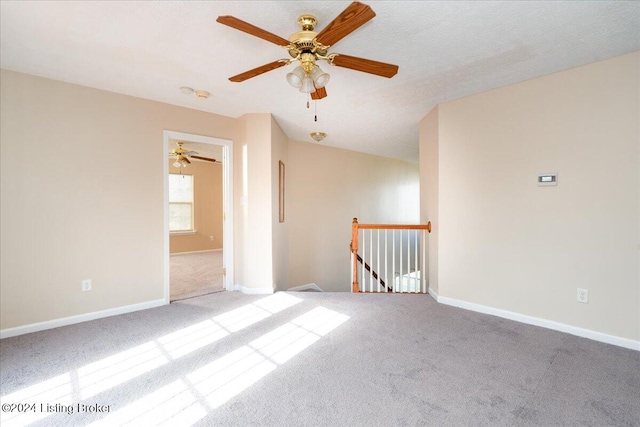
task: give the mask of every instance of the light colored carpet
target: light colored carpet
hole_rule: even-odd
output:
[[[107,426],[128,425],[215,426],[640,426],[640,353],[549,330],[439,304],[426,295],[371,295],[319,292],[281,292],[268,296],[222,292],[186,300],[161,307],[12,338],[0,340],[0,394],[2,403],[71,403],[73,412],[42,412],[39,405],[34,413],[3,412],[2,427],[34,421],[39,426],[81,426],[97,421]],[[109,406],[109,413],[77,412],[78,404]]]
[[[210,251],[206,252],[189,254],[174,254],[170,256],[170,297],[171,301],[175,301],[221,291],[223,290],[223,251]]]

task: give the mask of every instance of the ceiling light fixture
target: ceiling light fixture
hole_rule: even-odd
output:
[[[315,92],[315,88],[312,80],[311,77],[304,75],[306,76],[302,79],[302,83],[300,88],[299,91],[303,93],[310,93]]]
[[[188,163],[184,156],[180,155],[177,155],[176,160],[172,165],[177,168],[183,167],[187,167]]]
[[[208,91],[202,90],[195,90],[189,87],[183,86],[184,87],[180,87],[180,91],[184,94],[188,95],[195,94],[195,96],[202,99],[206,99],[210,97],[210,93]]]
[[[301,88],[303,80],[305,76],[304,71],[301,66],[297,66],[292,72],[287,74],[286,78],[289,84],[295,88]]]
[[[313,69],[311,73],[311,77],[313,78],[314,82],[316,88],[321,88],[325,86],[329,82],[330,76],[329,74],[323,71],[320,67],[316,65]]]
[[[310,135],[315,141],[320,142],[327,136],[327,134],[323,132],[312,132]]]
[[[301,63],[303,64],[297,67],[291,72],[286,75],[287,82],[293,87],[304,93],[312,93],[321,88],[325,87],[330,79],[330,75],[322,70],[319,66],[315,65],[315,59]]]

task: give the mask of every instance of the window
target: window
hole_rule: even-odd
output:
[[[194,202],[194,190],[193,175],[177,174],[169,174],[169,228],[170,232],[190,232],[194,231]]]

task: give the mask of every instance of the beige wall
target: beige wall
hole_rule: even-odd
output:
[[[240,198],[243,172],[242,146],[247,145],[252,169],[248,173],[252,217],[238,215],[234,218],[235,282],[243,285],[241,272],[249,271],[246,284],[270,287],[271,280],[271,200],[270,115],[251,115],[236,119],[3,70],[0,79],[1,238],[0,330],[162,299],[164,295],[164,162],[163,129],[234,140],[234,213],[241,213]],[[80,292],[82,279],[93,279],[93,291]],[[259,230],[254,234],[241,234],[245,230]],[[261,231],[267,226],[267,238]],[[240,138],[251,137],[241,144]]]
[[[279,223],[279,162],[282,161],[285,166],[285,184],[287,183],[286,174],[288,170],[288,139],[273,117],[271,119],[271,168],[272,208],[272,244],[273,282],[275,289],[284,290],[288,289],[289,252],[288,229],[288,215],[285,215],[285,222]],[[285,186],[285,214],[287,213],[288,195]]]
[[[234,250],[236,266],[240,265],[244,268],[236,268],[236,284],[244,288],[261,289],[273,289],[272,240],[272,190],[271,181],[272,173],[271,150],[271,114],[246,114],[239,119],[240,127],[238,143],[234,145],[234,196],[236,200],[236,207],[234,212],[236,237]]]
[[[431,291],[438,293],[438,250],[439,228],[439,157],[438,153],[439,145],[439,134],[438,130],[439,116],[439,107],[436,106],[431,112],[420,121],[419,155],[420,161],[420,186],[421,190],[420,207],[420,222],[424,224],[430,221],[432,222],[432,230],[429,236],[427,249],[428,263],[428,286]]]
[[[355,215],[369,221],[417,222],[417,166],[408,174],[406,163],[345,151],[298,143],[297,158],[288,155],[290,144],[270,114],[249,114],[237,119],[2,70],[0,125],[1,195],[0,330],[158,300],[164,298],[164,163],[163,130],[171,130],[226,139],[234,141],[234,244],[235,282],[242,290],[265,292],[275,287],[288,288],[292,274],[299,285],[313,281],[342,284],[342,273],[333,278],[335,253],[341,251],[340,263],[348,263],[349,220]],[[284,159],[287,169],[287,214],[285,224],[277,223],[277,160]],[[313,240],[304,240],[313,251],[289,242],[296,219],[314,220]],[[288,254],[300,250],[317,260],[313,271],[304,271],[306,259],[297,258],[304,268],[294,268]],[[80,292],[81,280],[92,279],[93,291]],[[337,235],[332,225],[338,217],[340,226]],[[135,159],[134,167],[122,158]]]
[[[639,53],[634,53],[513,85],[441,105],[439,111],[439,253],[439,295],[545,319],[633,340],[640,340],[640,216]],[[537,187],[537,173],[558,172],[558,187]],[[589,289],[589,304],[576,302],[576,288]]]
[[[286,219],[289,233],[289,288],[316,282],[324,291],[350,291],[350,260],[349,245],[351,238],[351,219],[357,217],[362,223],[417,223],[419,219],[419,168],[417,164],[303,142],[289,141],[286,187],[287,201]]]
[[[177,253],[221,249],[223,245],[223,202],[222,163],[199,162],[195,160],[186,168],[177,168],[172,165],[174,160],[169,159],[169,173],[173,174],[182,173],[194,176],[194,227],[196,232],[192,234],[171,234],[170,239],[170,253]]]

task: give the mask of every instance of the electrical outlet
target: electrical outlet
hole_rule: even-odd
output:
[[[210,235],[209,237],[210,241],[214,241],[215,240],[215,236],[214,235]]]
[[[583,303],[588,303],[588,289],[585,289],[577,288],[577,301]]]
[[[92,284],[90,279],[84,279],[86,280],[82,280],[81,289],[83,292],[86,291],[91,291],[92,287]]]

